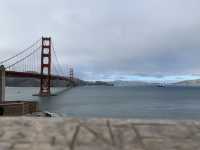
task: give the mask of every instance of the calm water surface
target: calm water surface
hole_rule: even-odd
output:
[[[168,88],[148,87],[109,87],[99,86],[95,87],[94,86],[90,87],[79,87],[71,89],[67,91],[62,92],[57,96],[46,98],[36,97],[31,95],[38,92],[38,88],[6,88],[6,95],[7,99],[12,100],[34,100],[40,102],[40,108],[47,111],[54,112],[67,116],[90,117],[103,117],[126,118],[144,118],[153,119],[157,118],[164,119],[200,119],[200,88],[196,88],[172,87]],[[63,90],[61,89],[57,89],[56,92]]]

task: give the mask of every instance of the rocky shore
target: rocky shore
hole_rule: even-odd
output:
[[[18,117],[12,118],[2,117],[0,120],[0,150],[55,150],[125,150],[196,150],[200,149],[200,121],[181,121],[159,120],[130,120],[108,119],[87,119],[65,118],[58,117],[56,118]]]

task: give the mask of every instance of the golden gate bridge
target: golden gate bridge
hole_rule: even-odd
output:
[[[15,55],[0,62],[1,70],[1,75],[2,73],[2,68],[4,68],[4,76],[7,77],[28,78],[35,78],[40,80],[40,85],[39,96],[50,96],[51,94],[52,81],[55,80],[61,80],[65,81],[70,82],[71,85],[76,85],[79,79],[78,78],[74,78],[73,68],[69,68],[69,74],[68,74],[66,69],[62,69],[65,68],[61,64],[57,56],[55,51],[53,42],[51,38],[52,37],[42,37],[36,41],[28,47]],[[2,84],[3,83],[1,79],[1,86]]]

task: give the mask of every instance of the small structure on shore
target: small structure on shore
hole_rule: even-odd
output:
[[[0,116],[18,116],[22,115],[29,114],[39,111],[39,106],[37,102],[25,101],[5,101],[5,89],[6,85],[5,72],[5,68],[4,66],[0,66]]]
[[[0,103],[0,116],[20,116],[28,114],[33,114],[31,113],[37,112],[39,111],[39,107],[37,102],[25,101],[5,101]]]

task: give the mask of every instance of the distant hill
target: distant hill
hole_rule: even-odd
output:
[[[6,86],[11,87],[39,87],[40,85],[40,80],[32,78],[13,78],[9,77],[7,78],[6,79]],[[92,82],[88,81],[78,80],[78,84],[79,86],[83,86],[87,85],[90,86],[95,85],[96,87],[96,85],[113,86],[113,84],[106,82],[100,81],[96,81]],[[67,86],[71,86],[69,85],[73,84],[68,81],[57,80],[53,80],[52,83],[53,86],[63,87]]]
[[[127,81],[115,80],[117,81],[113,81],[112,84],[115,86],[151,86],[154,84],[151,83],[139,81]]]
[[[11,87],[39,87],[40,85],[40,80],[32,78],[6,78],[6,86]],[[60,80],[55,80],[52,82],[53,86],[58,86],[62,87],[68,85],[69,83],[65,81],[64,82]]]
[[[179,86],[191,86],[195,87],[200,86],[200,79],[196,79],[198,80],[187,80],[175,83],[172,85]]]
[[[92,82],[90,81],[86,81],[80,80],[78,84],[81,86],[87,85],[88,86],[96,85],[113,86],[127,86],[131,87],[142,86],[158,86],[161,84],[159,83],[151,83],[139,81],[126,81],[118,80],[110,82],[96,81]],[[31,78],[6,78],[6,85],[10,87],[36,87],[40,86],[40,80]],[[196,80],[188,80],[175,83],[171,84],[165,84],[165,86],[183,86],[188,87],[186,86],[195,87],[200,87],[200,79]],[[70,84],[70,83],[65,81],[65,82],[57,80],[55,81],[53,81],[53,85],[56,86],[65,86]]]
[[[200,87],[200,79],[196,79],[198,80],[187,80],[174,83],[170,84],[153,83],[144,82],[136,81],[122,81],[120,80],[111,82],[115,85],[113,86],[162,86],[160,85],[167,86],[177,86],[192,87]]]
[[[80,84],[80,85],[85,86],[114,86],[111,82],[97,81],[84,81],[82,80]]]

